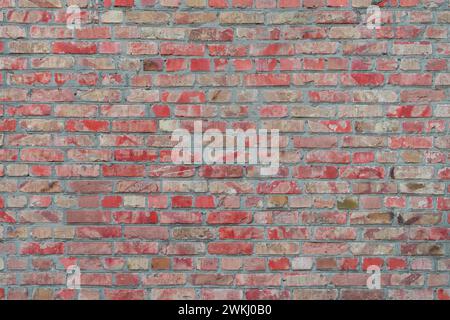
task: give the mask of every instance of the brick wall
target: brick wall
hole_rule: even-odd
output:
[[[366,26],[368,0],[0,0],[0,299],[321,299],[449,299],[449,220],[450,199],[449,136],[450,97],[449,40],[450,9],[448,0],[384,0],[379,3],[382,24],[376,29]],[[192,129],[194,121],[203,121],[203,128],[279,129],[280,135],[280,168],[275,176],[261,176],[259,164],[174,164],[171,158],[171,131],[177,128]],[[66,282],[66,269],[71,265],[81,269],[81,289],[71,289]],[[381,289],[369,289],[366,285],[369,266],[381,267]],[[68,5],[78,5],[81,28],[77,28],[76,13],[67,13]]]

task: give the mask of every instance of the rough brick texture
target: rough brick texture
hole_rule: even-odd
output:
[[[450,10],[449,0],[381,0],[382,26],[375,30],[365,26],[367,0],[0,0],[0,299],[441,299],[450,299],[449,190],[450,44],[448,39]],[[202,120],[207,128],[274,128],[280,130],[281,163],[277,176],[261,176],[256,165],[178,165],[171,162],[171,130],[192,127],[193,120]],[[66,287],[66,267],[77,264],[81,269],[81,290],[73,290]],[[381,267],[381,290],[368,290],[366,269],[373,264]],[[81,29],[67,29],[67,5],[81,6]]]

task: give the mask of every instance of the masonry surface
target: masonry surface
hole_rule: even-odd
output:
[[[381,25],[377,30],[366,27],[368,0],[0,0],[0,299],[450,299],[449,190],[450,45],[449,40],[450,9],[448,0],[384,0],[377,3],[381,12]],[[205,129],[278,129],[280,133],[280,169],[275,176],[260,176],[258,164],[178,165],[171,163],[171,132],[177,128],[191,128],[200,119]],[[375,265],[381,268],[381,289],[367,289],[367,267]],[[81,289],[69,289],[66,279],[69,265],[81,268]],[[77,29],[66,7],[73,5],[80,7],[81,28]]]

